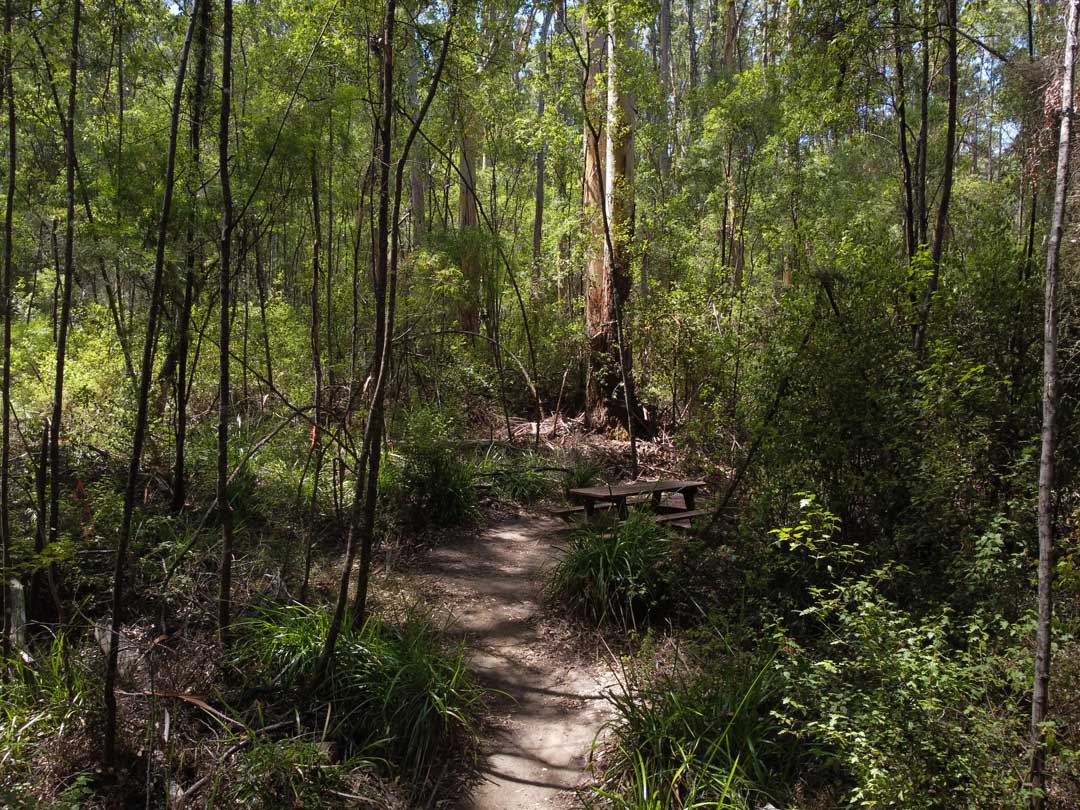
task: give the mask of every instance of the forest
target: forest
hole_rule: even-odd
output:
[[[832,808],[1072,808],[1080,806],[1080,239],[1073,123],[1079,0],[3,0],[0,70],[3,337],[0,434],[0,807],[30,808],[461,808],[465,810],[828,810]]]

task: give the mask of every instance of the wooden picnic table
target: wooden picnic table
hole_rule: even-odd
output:
[[[661,496],[665,493],[682,493],[685,503],[685,511],[694,511],[697,488],[705,485],[705,481],[691,480],[662,479],[655,481],[640,481],[622,484],[570,489],[568,495],[583,504],[587,521],[591,521],[595,515],[597,503],[611,503],[618,509],[621,520],[627,517],[627,500],[633,496],[650,495],[654,509],[659,509],[661,502]]]

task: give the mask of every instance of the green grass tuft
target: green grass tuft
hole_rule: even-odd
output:
[[[549,598],[563,605],[576,616],[595,625],[611,623],[626,629],[636,629],[644,626],[661,614],[668,606],[672,589],[665,563],[668,558],[670,539],[647,511],[633,510],[626,521],[616,525],[582,528],[571,536],[569,547],[553,571],[546,588]]]
[[[19,656],[0,662],[0,668],[7,676],[0,680],[0,792],[19,791],[19,785],[31,774],[37,752],[46,744],[52,751],[68,735],[85,722],[90,707],[94,705],[93,686],[85,669],[71,654],[65,635],[59,634],[54,639],[50,647],[39,654],[34,663],[27,663]]]
[[[338,642],[334,667],[321,686],[306,694],[329,620],[326,612],[295,604],[266,609],[245,623],[239,655],[242,662],[255,663],[274,686],[301,691],[301,699],[326,723],[331,735],[359,755],[386,760],[396,772],[407,777],[417,790],[429,790],[443,778],[448,762],[474,750],[476,739],[475,718],[484,694],[467,668],[463,644],[448,642],[430,617],[414,614],[395,626],[373,617],[360,628],[347,621]]]
[[[775,694],[771,677],[772,658],[713,650],[704,664],[682,664],[667,674],[649,677],[624,671],[618,690],[608,695],[616,716],[609,725],[612,743],[601,774],[601,782],[585,800],[590,807],[598,804],[630,810],[681,810],[685,808],[743,808],[764,802],[763,788],[771,787],[770,747],[779,735],[769,712]]]

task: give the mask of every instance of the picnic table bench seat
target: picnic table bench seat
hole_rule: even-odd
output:
[[[711,510],[705,509],[696,509],[657,515],[654,518],[655,522],[660,523],[675,523],[677,526],[679,521],[690,521],[695,518],[711,514]]]
[[[659,514],[679,513],[687,510],[684,496],[679,493],[664,493],[659,506],[654,508]],[[550,511],[551,516],[566,520],[577,518],[585,515],[586,507],[581,504],[557,509]],[[637,505],[648,503],[651,499],[651,495],[641,495],[637,496],[628,496],[626,500],[627,505]],[[606,512],[618,506],[615,502],[601,502],[594,505],[594,510]]]
[[[568,491],[569,497],[581,503],[577,507],[556,511],[556,515],[565,519],[583,513],[587,522],[598,512],[618,508],[620,520],[627,518],[629,504],[648,502],[657,513],[683,513],[695,511],[696,492],[706,482],[694,480],[663,479],[654,481],[641,481],[619,484],[577,488]]]

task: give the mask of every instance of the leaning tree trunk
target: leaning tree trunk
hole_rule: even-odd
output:
[[[370,561],[370,540],[363,528],[368,504],[377,494],[378,461],[371,461],[381,440],[382,400],[385,393],[384,380],[381,373],[386,336],[386,283],[388,276],[390,219],[390,166],[392,158],[393,102],[393,35],[395,24],[396,0],[387,0],[382,38],[379,49],[382,65],[380,84],[382,106],[378,128],[378,225],[374,235],[375,269],[373,282],[375,305],[375,336],[372,369],[376,377],[371,406],[366,422],[360,458],[357,466],[356,483],[350,519],[345,563],[334,613],[312,678],[316,684],[321,682],[331,664],[347,606],[350,577],[358,540],[361,546],[361,561],[356,601],[362,605],[366,600],[366,590]]]
[[[172,99],[169,140],[163,200],[158,226],[156,251],[149,312],[142,357],[132,451],[129,463],[121,525],[114,565],[112,612],[104,690],[106,718],[103,752],[103,763],[107,769],[112,767],[115,755],[117,708],[115,693],[127,551],[130,537],[143,447],[147,430],[149,393],[154,376],[153,366],[159,316],[162,302],[166,243],[174,190],[176,154],[182,93],[191,41],[197,18],[197,9],[193,9],[188,26]]]
[[[1055,464],[1057,389],[1057,280],[1069,175],[1074,66],[1080,0],[1069,0],[1062,80],[1060,122],[1055,194],[1047,252],[1044,333],[1044,368],[1043,413],[1039,478],[1038,513],[1039,558],[1038,567],[1038,616],[1032,701],[1030,783],[1033,790],[1030,805],[1034,810],[1044,807],[1046,783],[1044,768],[1044,722],[1047,716],[1051,647],[1053,553],[1053,499]]]

